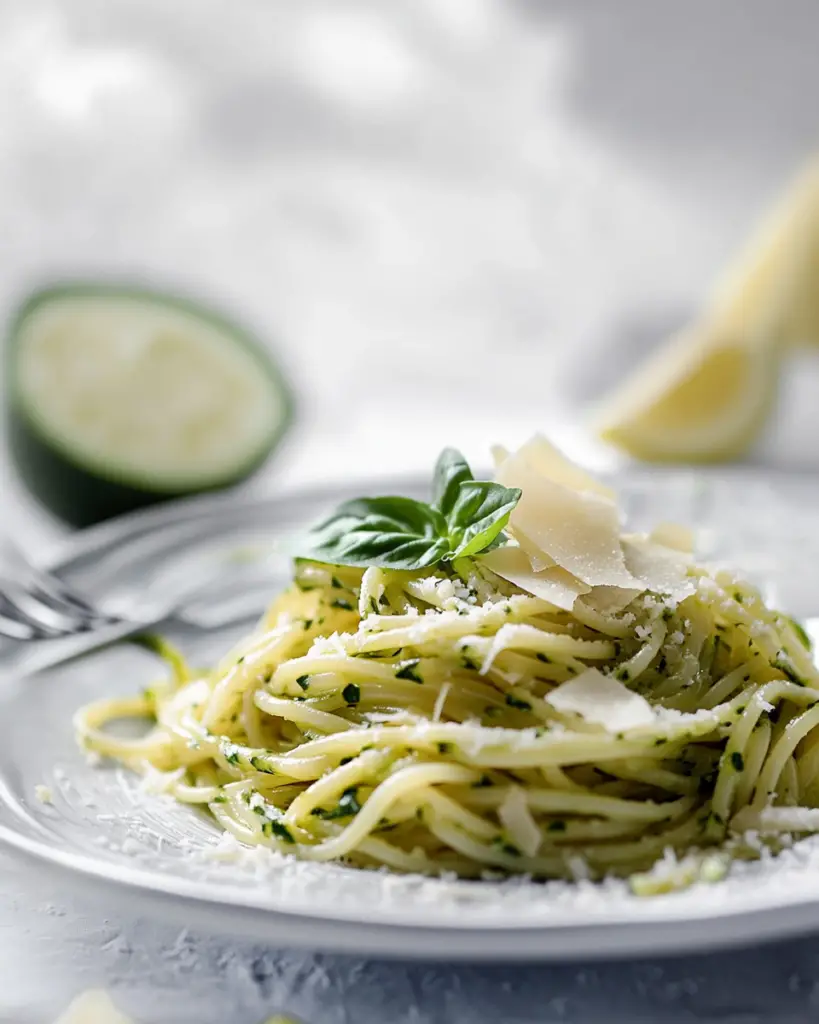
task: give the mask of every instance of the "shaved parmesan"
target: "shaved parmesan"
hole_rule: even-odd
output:
[[[595,493],[612,503],[616,503],[616,495],[614,491],[597,480],[576,464],[567,459],[555,446],[541,435],[535,435],[519,449],[516,454],[527,462],[535,472],[547,479],[575,491]]]
[[[511,841],[527,856],[531,857],[536,855],[541,845],[542,835],[529,809],[525,792],[520,786],[511,786],[504,799],[498,808],[498,817]]]
[[[555,561],[539,549],[536,543],[518,528],[514,534],[519,546],[527,554],[532,570],[536,572],[555,567]]]
[[[108,994],[103,990],[88,990],[77,997],[57,1020],[54,1024],[133,1024],[132,1020],[118,1011]]]
[[[510,517],[508,530],[517,538],[517,530],[559,566],[581,581],[589,585],[634,586],[634,580],[626,568],[620,544],[620,527],[617,507],[610,501],[592,492],[580,492],[546,478],[534,470],[524,457],[516,454],[509,457],[497,471],[497,480],[505,486],[522,488],[521,498]]]
[[[605,676],[597,669],[591,668],[578,676],[561,684],[543,698],[559,712],[577,714],[588,723],[598,725],[610,732],[622,732],[652,723],[656,720],[655,713],[645,698],[631,691],[621,682],[610,676]]]
[[[667,593],[677,602],[694,593],[697,581],[687,576],[690,558],[679,550],[660,545],[645,537],[635,535],[621,539],[627,568],[645,589],[658,593]]]
[[[605,586],[596,586],[584,598],[584,604],[603,615],[614,615],[620,612],[625,608],[637,597],[644,592],[643,588],[628,588]]]
[[[650,534],[649,539],[655,543],[691,555],[694,548],[694,535],[691,529],[682,525],[669,522],[663,522],[656,525]]]
[[[520,547],[509,545],[492,550],[481,556],[480,563],[502,578],[530,594],[548,602],[563,610],[571,611],[575,601],[578,596],[589,592],[589,587],[558,567],[552,567],[539,571],[535,571],[526,552]]]

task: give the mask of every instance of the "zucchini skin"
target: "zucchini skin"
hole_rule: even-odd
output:
[[[272,360],[250,334],[221,314],[194,300],[128,283],[79,281],[56,284],[38,290],[29,296],[11,317],[6,339],[4,365],[6,397],[6,430],[9,453],[18,474],[35,498],[51,512],[72,526],[83,527],[157,503],[202,493],[224,490],[245,480],[265,463],[283,438],[295,415],[295,404],[292,391]],[[42,305],[65,297],[110,298],[129,298],[180,310],[212,324],[250,351],[280,397],[282,416],[262,449],[252,458],[237,466],[234,471],[207,485],[164,489],[119,476],[114,468],[86,467],[82,461],[74,457],[68,445],[60,445],[45,436],[25,410],[16,378],[17,341],[20,328],[27,318]]]

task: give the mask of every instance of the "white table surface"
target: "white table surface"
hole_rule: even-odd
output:
[[[480,459],[491,441],[517,442],[535,429],[552,430],[573,452],[599,457],[579,441],[578,412],[691,308],[768,198],[816,142],[818,8],[810,0],[697,2],[562,0],[301,0],[4,0],[0,10],[0,310],[10,310],[23,289],[43,280],[80,275],[134,276],[168,282],[233,309],[276,346],[302,397],[298,426],[284,451],[250,487],[271,490],[308,480],[427,467],[444,439]],[[254,1022],[273,1010],[290,1010],[310,1024],[610,1022],[803,1021],[819,1015],[819,939],[745,953],[629,965],[504,968],[389,965],[230,944],[118,914],[116,905],[96,905],[2,857],[0,861],[0,1020],[46,1022],[80,989],[103,984],[143,1024]],[[783,414],[757,457],[811,470],[819,467],[814,451],[816,359],[790,371]],[[6,461],[0,461],[3,524],[39,552],[58,540],[62,530],[20,490]]]

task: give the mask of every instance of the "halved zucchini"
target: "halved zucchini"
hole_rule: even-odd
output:
[[[8,341],[6,382],[10,448],[17,469],[34,494],[54,513],[79,527],[162,500],[231,486],[248,476],[264,462],[291,422],[292,395],[270,357],[248,333],[218,314],[189,301],[158,292],[115,284],[81,283],[48,288],[30,296],[12,320]]]

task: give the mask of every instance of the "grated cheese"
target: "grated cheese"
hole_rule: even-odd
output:
[[[41,803],[45,805],[51,805],[53,802],[53,792],[51,787],[43,784],[36,784],[34,790],[36,799]]]

